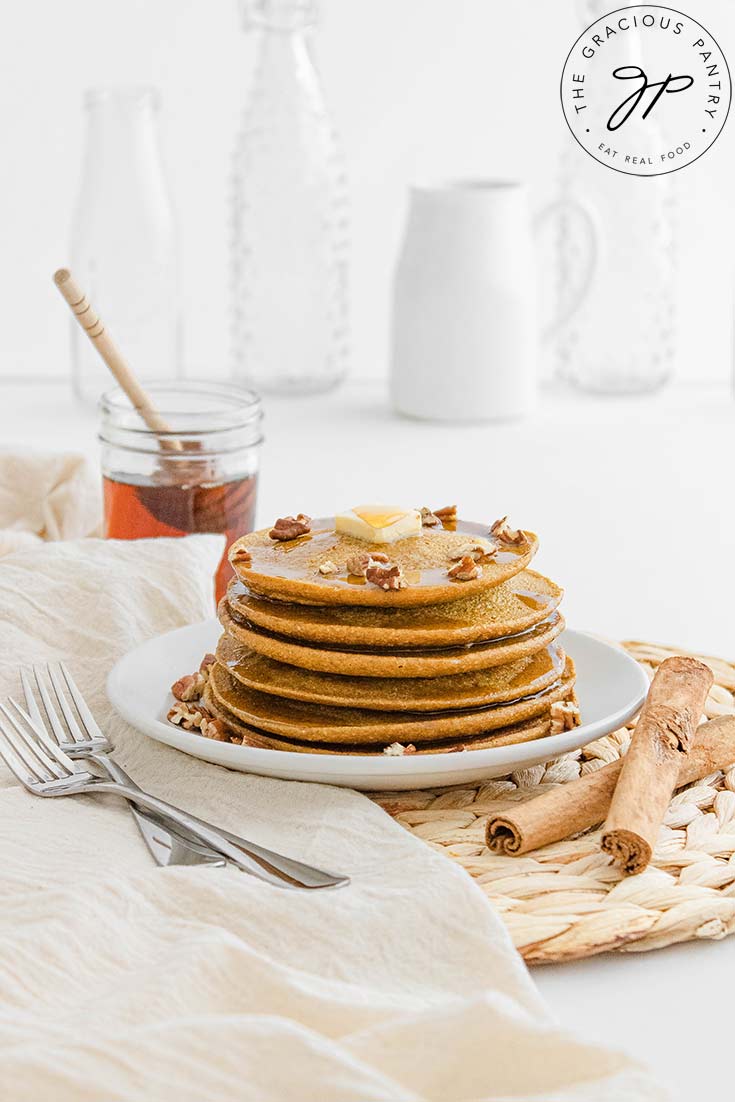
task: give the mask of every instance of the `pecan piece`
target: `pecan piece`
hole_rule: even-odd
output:
[[[459,581],[468,581],[477,578],[481,575],[481,571],[480,567],[475,561],[471,555],[467,554],[462,557],[454,566],[448,569],[447,574],[449,577]]]
[[[175,725],[183,727],[186,730],[200,729],[203,722],[207,719],[211,718],[204,708],[196,704],[180,701],[170,708],[167,714],[167,719]]]
[[[201,734],[205,737],[218,741],[229,742],[229,736],[225,725],[223,721],[216,718],[205,716],[200,725]]]
[[[244,547],[239,547],[230,555],[230,561],[232,565],[241,565],[247,567],[251,566],[252,560],[251,553]]]
[[[204,691],[208,681],[211,667],[216,660],[214,654],[205,654],[200,665],[199,670],[192,674],[181,677],[171,687],[171,693],[178,701],[191,702],[199,699]]]
[[[320,574],[325,575],[331,574],[339,572],[339,567],[335,563],[330,560],[327,560],[319,565],[318,570]]]
[[[417,753],[415,744],[410,744],[404,745],[398,742],[395,742],[384,748],[383,754],[389,756],[402,756],[408,754]]]
[[[270,538],[277,541],[288,541],[309,533],[311,530],[311,518],[304,514],[300,513],[296,517],[290,516],[282,518],[278,518],[274,526],[269,533]]]
[[[228,741],[229,737],[224,721],[215,718],[204,707],[179,700],[167,713],[167,717],[170,722],[187,730],[197,730],[206,737],[219,741]]]
[[[466,547],[456,554],[450,556],[452,562],[456,562],[468,556],[476,563],[484,565],[494,560],[498,550],[497,546],[487,546],[480,544],[474,544]]]
[[[373,556],[373,560],[367,568],[365,574],[366,580],[385,590],[398,590],[407,586],[400,565],[387,563],[387,557],[381,556],[386,559],[385,564]]]
[[[378,552],[370,553],[364,552],[353,555],[345,562],[347,572],[355,576],[366,576],[367,571],[372,563],[388,563],[389,559],[386,554]]]
[[[196,673],[184,676],[177,680],[171,687],[171,692],[175,699],[182,702],[192,702],[200,698],[207,682],[207,678],[201,671],[197,671]]]
[[[421,519],[423,527],[436,527],[443,524],[444,521],[451,522],[456,521],[457,515],[457,505],[451,505],[439,509],[431,510],[425,507],[420,508]]]
[[[528,548],[530,545],[526,533],[519,529],[513,529],[507,524],[507,515],[495,521],[490,529],[490,535],[499,543],[503,543],[521,548]]]
[[[551,728],[550,733],[553,735],[562,733],[573,729],[581,724],[581,717],[580,710],[577,704],[570,700],[558,701],[551,705],[550,713],[551,715]]]

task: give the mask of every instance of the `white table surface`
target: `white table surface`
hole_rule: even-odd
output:
[[[324,514],[368,500],[437,506],[457,501],[464,516],[491,519],[508,511],[512,522],[539,532],[542,546],[534,565],[567,587],[563,609],[570,625],[612,637],[655,640],[723,656],[735,657],[735,592],[728,577],[735,555],[735,402],[724,387],[675,387],[657,398],[600,400],[545,394],[534,417],[521,424],[450,426],[413,422],[393,416],[382,385],[352,382],[333,395],[311,399],[267,401],[258,514],[263,525],[286,513]],[[650,1065],[679,1102],[719,1095],[731,1080],[726,1064],[732,1029],[731,1000],[735,982],[735,937],[722,942],[691,943],[652,953],[609,956],[533,970],[534,980],[561,1021],[589,1037],[619,1046]],[[95,455],[95,415],[76,406],[61,384],[0,385],[4,448],[73,449]]]

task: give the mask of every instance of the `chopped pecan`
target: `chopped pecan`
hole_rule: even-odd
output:
[[[346,564],[346,569],[351,575],[364,577],[367,569],[372,560],[370,554],[364,553],[354,555],[347,559]]]
[[[199,700],[207,684],[212,665],[216,660],[214,654],[206,654],[203,658],[198,671],[192,674],[181,677],[171,687],[171,693],[178,701],[187,702]]]
[[[369,553],[365,552],[354,555],[346,561],[346,568],[349,574],[356,576],[366,576],[367,571],[371,564],[376,563],[388,563],[389,559],[386,554],[378,552]]]
[[[507,524],[507,515],[495,521],[490,529],[490,535],[499,543],[503,543],[521,548],[526,548],[530,545],[526,533],[519,529],[513,529]]]
[[[277,519],[276,523],[269,533],[271,539],[279,541],[286,541],[294,539],[311,532],[311,518],[300,512],[296,517],[290,516]]]
[[[388,555],[378,552],[356,554],[346,561],[346,569],[352,575],[365,577],[367,581],[386,590],[396,590],[402,588],[406,585],[401,568],[395,564],[391,564]]]
[[[495,560],[498,550],[495,546],[491,548],[475,548],[472,555],[476,562],[480,564],[485,565]]]
[[[448,569],[447,574],[449,577],[459,581],[468,581],[477,578],[481,575],[481,570],[479,566],[471,555],[467,554],[462,557],[454,566]]]
[[[451,522],[456,521],[457,515],[457,505],[450,505],[433,511],[423,506],[420,511],[422,523],[422,527],[436,527],[443,524],[444,521]]]
[[[468,545],[459,552],[451,556],[451,561],[456,562],[468,556],[476,563],[484,565],[494,560],[498,550],[497,546],[488,546],[481,544],[476,544],[472,545]]]
[[[417,753],[415,744],[410,744],[404,745],[398,742],[395,742],[384,748],[383,753],[388,756],[402,756],[408,754]]]
[[[240,565],[248,567],[251,565],[252,559],[251,553],[246,548],[241,546],[234,550],[230,557],[231,564],[236,565]]]
[[[329,559],[319,565],[318,569],[322,576],[339,572],[339,567]]]
[[[551,729],[550,733],[553,735],[562,733],[571,730],[580,725],[581,721],[581,717],[580,710],[577,704],[572,701],[569,700],[565,701],[558,701],[551,705],[550,713],[551,715]]]
[[[398,590],[407,586],[400,565],[379,561],[374,556],[372,561],[366,570],[365,575],[367,581],[385,590]]]
[[[206,737],[219,741],[228,741],[229,737],[226,726],[222,720],[217,719],[200,705],[179,701],[167,712],[167,717],[170,722],[187,730],[197,730]]]
[[[215,718],[210,718],[205,716],[202,721],[200,728],[201,733],[204,737],[212,739],[216,741],[229,741],[229,737],[226,726],[222,720]]]
[[[167,719],[175,725],[180,726],[187,730],[200,729],[202,724],[205,720],[213,718],[202,707],[196,704],[179,701],[170,708],[167,714]]]
[[[177,701],[188,702],[198,700],[201,696],[208,680],[201,671],[197,671],[196,673],[184,676],[177,680],[171,687],[171,692]]]

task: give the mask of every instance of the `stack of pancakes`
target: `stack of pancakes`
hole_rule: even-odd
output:
[[[232,740],[254,746],[304,752],[361,753],[445,752],[528,741],[549,734],[553,708],[573,699],[574,669],[557,639],[565,624],[558,608],[563,591],[547,578],[527,568],[538,547],[537,536],[526,531],[516,543],[491,540],[488,526],[450,519],[386,547],[336,532],[333,518],[312,521],[310,531],[291,540],[273,539],[267,529],[243,537],[230,547],[229,556],[237,575],[218,609],[223,629],[203,699],[210,712],[224,722]],[[356,555],[384,552],[401,570],[401,588],[385,589],[348,569]],[[488,547],[489,551],[473,577],[460,581],[447,573],[467,549]]]

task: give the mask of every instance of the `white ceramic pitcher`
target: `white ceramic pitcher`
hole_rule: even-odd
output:
[[[525,187],[518,181],[467,180],[411,188],[408,222],[395,276],[392,330],[391,399],[397,412],[417,418],[461,422],[520,418],[532,409],[536,388],[538,329],[536,309],[536,277],[532,228]],[[585,295],[596,264],[598,235],[590,212],[574,200],[563,199],[547,206],[536,219],[538,223],[563,206],[574,207],[587,226],[578,290],[550,329],[556,329],[575,312]]]

